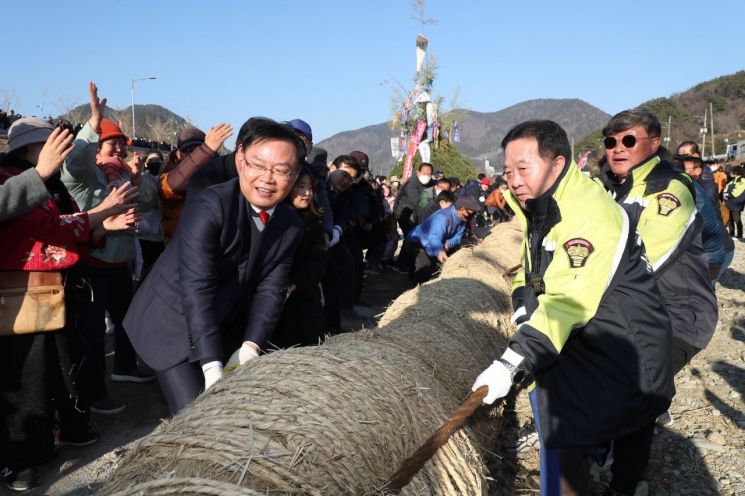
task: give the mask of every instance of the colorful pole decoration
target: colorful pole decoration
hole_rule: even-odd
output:
[[[423,162],[429,162],[431,156],[430,143],[435,143],[438,130],[437,108],[431,97],[432,77],[426,69],[428,38],[418,33],[416,40],[416,83],[414,89],[409,93],[400,113],[401,131],[403,146],[401,147],[405,152],[404,164],[402,174],[402,181],[406,181],[413,173],[413,165],[415,155],[418,149]]]

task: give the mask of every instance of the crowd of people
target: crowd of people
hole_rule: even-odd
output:
[[[574,165],[565,132],[551,121],[533,121],[516,126],[504,139],[505,177],[449,178],[424,161],[403,184],[397,177],[372,176],[368,155],[357,149],[333,158],[313,143],[312,127],[301,118],[281,123],[262,117],[249,118],[237,132],[234,152],[218,154],[234,131],[228,124],[181,131],[176,146],[139,152],[117,124],[103,117],[104,102],[92,82],[89,87],[91,118],[77,129],[35,118],[18,118],[9,125],[7,153],[0,157],[0,241],[5,253],[0,270],[0,291],[49,286],[48,276],[62,275],[64,328],[53,328],[38,317],[37,328],[21,333],[9,321],[0,335],[0,471],[9,488],[22,492],[40,483],[35,467],[50,459],[58,446],[94,444],[100,436],[90,429],[90,414],[119,414],[127,406],[108,390],[110,382],[158,382],[171,413],[176,414],[230,371],[273,349],[318,344],[328,335],[345,331],[341,317],[358,315],[366,275],[389,270],[404,274],[415,284],[430,280],[466,238],[478,243],[477,226],[519,218],[525,227],[526,247],[513,294],[514,320],[520,327],[501,358],[479,376],[473,387],[488,386],[487,403],[507,394],[513,384],[529,378],[537,384],[530,396],[541,442],[542,494],[585,494],[587,454],[605,453],[615,477],[609,494],[633,494],[647,460],[654,422],[664,418],[673,394],[673,376],[709,342],[718,318],[713,286],[734,255],[733,237],[742,239],[741,212],[745,203],[745,179],[739,166],[726,170],[703,164],[696,143],[684,142],[673,156],[660,146],[660,124],[652,114],[632,110],[613,116],[605,131],[606,156],[599,178],[591,179]],[[108,371],[104,343],[108,323],[114,335],[114,360]]]
[[[14,108],[7,111],[0,109],[0,131],[7,131],[12,124],[17,120],[23,117],[21,114],[16,114]]]

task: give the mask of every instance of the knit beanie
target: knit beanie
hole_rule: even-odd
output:
[[[100,126],[100,131],[99,142],[102,142],[108,139],[117,138],[123,138],[126,142],[127,138],[116,123],[108,119],[102,119]]]

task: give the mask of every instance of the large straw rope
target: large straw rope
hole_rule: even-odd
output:
[[[143,484],[169,484],[160,479],[181,481],[187,478],[208,479],[248,487],[260,493],[326,495],[345,494],[376,494],[403,461],[416,450],[465,398],[476,375],[502,351],[509,329],[509,285],[503,273],[517,262],[520,234],[514,224],[498,226],[477,249],[462,249],[447,261],[440,278],[401,295],[384,314],[377,329],[335,336],[322,346],[284,350],[253,360],[216,384],[189,407],[134,445],[101,493],[135,494]],[[401,493],[409,495],[481,495],[487,492],[480,440],[493,439],[499,424],[482,416],[467,429],[459,430]]]

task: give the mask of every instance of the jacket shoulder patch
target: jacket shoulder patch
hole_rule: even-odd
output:
[[[585,239],[581,238],[573,238],[564,243],[563,246],[568,255],[571,268],[577,268],[584,267],[588,257],[594,250],[592,243]]]
[[[681,201],[674,195],[668,192],[664,192],[657,195],[658,205],[658,214],[660,215],[667,216],[681,205]]]

